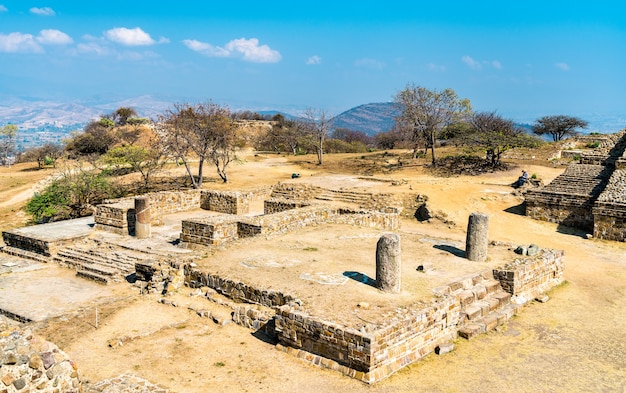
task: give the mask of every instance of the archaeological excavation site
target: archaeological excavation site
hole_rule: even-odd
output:
[[[78,276],[104,285],[114,282],[127,282],[144,296],[152,296],[167,307],[171,293],[187,291],[209,302],[220,295],[232,311],[228,321],[214,319],[218,323],[234,322],[264,336],[274,347],[316,366],[332,370],[367,383],[375,383],[433,352],[440,354],[450,351],[458,338],[468,339],[502,326],[527,303],[544,297],[545,292],[562,281],[564,252],[533,245],[506,244],[488,239],[489,215],[477,212],[468,216],[466,244],[435,237],[427,237],[402,229],[402,221],[414,220],[421,196],[414,194],[402,196],[369,192],[365,186],[380,179],[353,178],[354,187],[325,188],[296,179],[253,191],[240,192],[199,190],[154,193],[132,198],[108,201],[98,206],[93,217],[21,228],[3,232],[4,252],[18,259],[63,266]],[[3,308],[2,314],[25,323],[49,317],[45,312],[38,313],[18,305]],[[69,386],[77,386],[77,374],[68,359],[66,368],[56,367]],[[31,369],[35,383],[48,378],[36,368]],[[200,306],[190,310],[200,316],[207,316]]]
[[[464,217],[465,243],[414,229],[414,225],[428,226],[437,214],[428,210],[427,197],[412,190],[401,193],[380,193],[381,185],[398,181],[375,177],[343,176],[338,179],[295,178],[244,191],[191,190],[159,192],[108,201],[96,207],[94,216],[3,231],[3,273],[20,273],[3,284],[1,314],[26,327],[0,339],[6,354],[2,380],[8,393],[30,390],[76,392],[83,390],[79,366],[54,344],[30,335],[27,325],[63,316],[94,300],[100,289],[121,284],[162,307],[181,306],[178,295],[198,299],[184,311],[217,326],[237,324],[290,358],[373,385],[432,353],[443,355],[454,349],[454,344],[503,327],[530,302],[546,302],[548,291],[563,282],[565,251],[545,248],[538,244],[516,244],[500,241],[489,232],[490,216],[478,210]],[[623,185],[625,133],[603,136],[601,148],[585,154],[546,186],[523,189],[525,213],[532,218],[579,228],[593,238],[623,241],[626,235],[626,214]],[[110,392],[105,388],[117,384],[139,384],[152,393],[169,391],[132,374],[88,385],[88,393]],[[229,315],[212,314],[203,304],[217,304],[228,307]],[[37,265],[56,266],[55,274],[47,278],[37,274]],[[109,343],[111,347],[124,345],[125,337]],[[51,291],[48,286],[61,283]]]

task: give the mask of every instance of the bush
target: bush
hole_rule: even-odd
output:
[[[112,183],[104,174],[91,171],[77,170],[79,171],[66,173],[60,178],[55,180],[40,193],[36,193],[26,204],[26,212],[32,216],[32,221],[36,223],[43,223],[75,218],[91,215],[93,207],[104,200],[123,196],[123,190]]]

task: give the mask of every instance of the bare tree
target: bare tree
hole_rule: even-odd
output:
[[[430,148],[432,153],[432,165],[436,163],[435,147],[438,134],[448,125],[458,120],[463,116],[471,112],[471,105],[469,99],[460,99],[452,89],[448,88],[442,91],[432,90],[411,84],[395,95],[395,102],[401,106],[401,113],[396,120],[398,127],[407,131],[414,150],[414,157],[416,156],[419,145],[423,143],[426,148]]]
[[[555,115],[553,116],[545,116],[538,119],[532,127],[533,132],[537,135],[551,135],[553,140],[554,141],[558,141],[568,136],[574,136],[578,134],[576,130],[579,128],[585,128],[588,126],[588,122],[579,118],[570,116],[560,115]]]
[[[203,168],[205,160],[210,159],[217,165],[218,172],[224,181],[225,168],[230,160],[223,157],[225,145],[235,141],[227,135],[233,132],[234,128],[228,109],[210,101],[206,103],[193,105],[187,104],[175,104],[173,109],[168,109],[165,114],[160,117],[157,123],[158,132],[174,156],[184,164],[194,188],[201,188],[203,180]],[[191,153],[198,159],[198,167],[197,176],[193,175],[190,165]],[[222,155],[217,161],[215,157]]]
[[[324,146],[325,141],[329,135],[331,128],[331,118],[325,110],[308,108],[305,112],[301,124],[306,133],[311,138],[313,147],[316,152],[319,166],[323,164]]]

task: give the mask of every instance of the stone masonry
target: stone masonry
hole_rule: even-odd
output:
[[[570,164],[562,174],[549,184],[542,188],[529,190],[525,195],[526,205],[526,215],[539,220],[548,221],[592,231],[595,238],[624,241],[626,237],[626,187],[624,171],[626,167],[626,128],[618,133],[603,138],[599,148],[582,155],[579,164]]]

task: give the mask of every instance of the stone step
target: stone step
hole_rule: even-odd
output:
[[[101,284],[108,285],[110,281],[111,281],[109,277],[101,275],[97,273],[86,270],[79,270],[76,274],[78,278],[79,277],[91,280]]]
[[[479,300],[475,300],[463,306],[462,312],[465,313],[468,320],[473,321],[484,317],[507,306],[510,301],[511,296],[512,295],[500,289],[499,291],[494,293]]]
[[[466,324],[457,331],[459,336],[468,340],[478,335],[492,330],[504,324],[516,314],[521,306],[508,303],[498,311],[492,312],[484,316],[471,321]]]
[[[90,264],[86,263],[82,265],[82,270],[88,271],[103,276],[113,276],[121,272],[119,270],[102,264],[96,263]]]
[[[7,254],[21,258],[32,260],[45,263],[49,262],[50,258],[44,255],[34,252],[10,246],[5,246],[0,248],[0,251]]]

